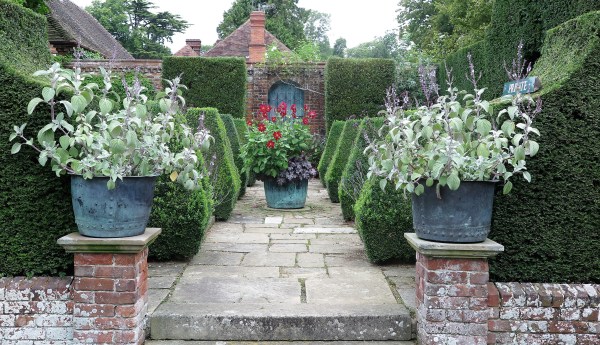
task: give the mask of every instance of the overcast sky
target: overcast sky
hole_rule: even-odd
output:
[[[346,38],[348,47],[353,47],[361,43],[369,41],[378,36],[383,36],[387,30],[391,30],[397,28],[396,12],[398,0],[372,0],[366,3],[362,1],[340,0],[299,0],[297,4],[301,7],[331,14],[331,29],[329,33],[330,43],[333,44],[338,37]],[[152,0],[159,10],[178,14],[192,25],[182,34],[175,35],[172,44],[167,44],[174,53],[185,44],[185,38],[200,38],[203,44],[213,44],[217,39],[216,29],[221,20],[225,11],[231,7],[233,0]],[[81,7],[85,7],[91,4],[92,0],[70,0]]]

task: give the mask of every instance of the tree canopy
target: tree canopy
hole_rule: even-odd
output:
[[[472,44],[484,38],[485,32],[491,21],[492,7],[494,0],[400,0],[397,19],[402,32],[408,34],[411,41],[415,43],[417,48],[436,58],[441,58],[461,48]]]
[[[45,0],[7,0],[10,2],[15,3],[22,6],[30,9],[34,11],[35,12],[42,14],[47,14],[49,11],[49,9],[45,3]]]
[[[155,13],[151,11],[156,7],[150,0],[94,0],[86,10],[93,16],[136,58],[161,58],[171,54],[170,49],[165,46],[165,42],[172,42],[172,38],[175,33],[183,32],[190,25],[178,15],[166,11]]]
[[[219,39],[225,38],[248,20],[252,11],[259,9],[264,10],[266,15],[266,29],[274,35],[289,48],[293,50],[301,46],[307,39],[304,29],[304,25],[308,20],[311,11],[298,7],[297,4],[298,0],[235,0],[231,8],[224,12],[222,20],[217,29]]]

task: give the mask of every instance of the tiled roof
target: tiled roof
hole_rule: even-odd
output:
[[[196,57],[200,55],[195,51],[194,52],[193,48],[186,44],[186,45],[174,54],[174,56],[185,57]]]
[[[214,47],[207,52],[204,56],[211,57],[226,56],[249,57],[250,29],[250,19],[224,39],[216,43]],[[280,51],[285,52],[291,52],[291,50],[287,47],[272,34],[265,29],[265,42],[267,47],[275,43]]]
[[[111,58],[133,60],[133,56],[123,48],[119,42],[92,16],[80,7],[68,0],[47,0],[46,3],[50,10],[48,17],[48,34],[50,43],[55,42],[79,42],[83,48],[100,53],[106,58]]]

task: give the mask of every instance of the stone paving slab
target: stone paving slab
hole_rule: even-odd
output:
[[[269,303],[301,304],[301,286],[297,279],[263,278],[240,278],[196,276],[188,276],[184,275],[180,280],[174,290],[169,302],[178,303]]]
[[[314,181],[310,183],[306,209],[281,212],[266,208],[261,184],[248,189],[245,197],[239,200],[231,220],[227,222],[215,223],[207,232],[199,253],[188,262],[169,265],[151,264],[150,277],[151,332],[156,339],[235,340],[260,340],[313,341],[305,343],[315,344],[326,339],[330,344],[335,340],[361,340],[361,344],[370,341],[410,339],[414,331],[407,306],[414,302],[414,266],[391,265],[375,266],[367,260],[362,242],[352,223],[342,220],[340,206],[329,202],[327,192]]]
[[[251,340],[293,340],[297,339],[332,340],[409,340],[411,336],[411,319],[405,308],[398,304],[368,305],[313,305],[301,304],[297,305],[275,304],[212,304],[169,303],[161,305],[150,320],[151,335],[153,339]]]
[[[257,342],[253,341],[188,341],[182,340],[152,341],[146,341],[146,345],[325,345],[329,344],[334,345],[415,345],[415,341],[328,341],[324,342],[320,341],[312,341],[308,342],[304,341],[261,341]]]

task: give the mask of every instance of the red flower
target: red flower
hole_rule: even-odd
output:
[[[252,121],[249,120],[246,122],[249,127],[253,126],[252,125]]]
[[[310,110],[307,115],[307,117],[311,119],[315,119],[316,117],[316,112],[314,110]]]
[[[302,121],[304,125],[308,125],[309,123],[308,118],[304,117],[302,120]]]
[[[264,117],[271,111],[270,106],[266,104],[261,104],[259,107],[259,111],[262,115]]]
[[[258,129],[260,132],[264,132],[266,129],[266,128],[265,124],[261,123],[258,124]]]
[[[304,107],[304,111],[307,112],[309,108],[308,109],[308,105],[305,104]]]
[[[275,142],[271,140],[269,140],[266,145],[268,147],[266,148],[273,149],[275,146]]]
[[[277,109],[277,112],[283,117],[285,117],[287,114],[287,103],[286,103],[282,101],[279,105]]]
[[[273,137],[277,140],[279,140],[282,136],[281,132],[279,131],[277,131],[273,133]]]
[[[274,124],[277,120],[277,118],[276,117],[272,117],[271,120]]]
[[[296,104],[292,104],[291,107],[292,114],[295,115],[297,111],[297,107]]]

